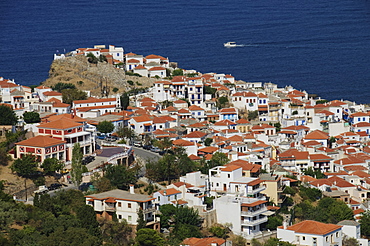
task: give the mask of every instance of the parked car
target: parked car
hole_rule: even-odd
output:
[[[58,189],[62,187],[62,184],[56,183],[51,184],[48,188],[47,186],[48,190],[54,190]]]
[[[88,156],[84,158],[83,157],[82,164],[82,165],[86,165],[91,162],[95,160],[95,156]]]
[[[158,152],[159,155],[163,155],[167,152],[164,150],[162,150]]]
[[[139,141],[134,141],[134,146],[137,147],[142,147],[142,143]]]
[[[159,153],[161,150],[157,147],[153,147],[149,150],[156,153]]]
[[[144,145],[143,148],[147,150],[149,150],[154,146],[150,145]]]
[[[34,191],[35,194],[38,194],[36,193],[41,194],[47,193],[49,189],[44,185],[41,186],[40,187],[39,185],[38,190]]]
[[[98,137],[96,138],[103,140],[108,136],[101,134],[96,136]]]

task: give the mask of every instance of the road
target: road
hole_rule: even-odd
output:
[[[142,148],[137,147],[133,147],[135,158],[139,157],[138,159],[142,160],[142,163],[143,165],[139,173],[139,177],[143,177],[144,176],[146,172],[146,168],[145,165],[147,160],[156,161],[161,157],[159,154],[146,150]]]
[[[143,160],[148,160],[157,161],[161,156],[159,154],[151,152],[151,151],[143,149],[144,148],[134,147],[133,148],[134,150],[134,154],[139,157]]]

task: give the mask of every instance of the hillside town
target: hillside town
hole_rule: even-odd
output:
[[[198,71],[182,69],[165,57],[151,54],[146,56],[132,53],[125,53],[122,47],[98,45],[91,48],[79,48],[67,54],[54,54],[54,60],[65,59],[76,56],[104,58],[104,62],[135,76],[156,79],[152,87],[132,93],[112,92],[101,97],[93,97],[86,91],[87,98],[66,102],[63,92],[41,84],[33,88],[19,84],[13,79],[0,78],[1,105],[11,108],[17,117],[15,125],[1,125],[1,137],[8,132],[27,130],[26,138],[16,142],[8,152],[15,161],[32,153],[40,164],[53,157],[64,164],[60,171],[60,183],[93,184],[97,176],[104,177],[107,166],[124,166],[128,169],[140,169],[139,180],[149,180],[147,186],[155,187],[152,193],[144,192],[134,183],[127,185],[126,189],[118,188],[102,191],[90,185],[89,192],[85,194],[86,204],[92,206],[98,218],[125,220],[129,225],[137,226],[142,215],[147,227],[165,234],[170,232],[171,225],[164,228],[162,206],[186,207],[194,209],[202,219],[202,228],[210,228],[218,224],[226,227],[233,234],[245,240],[245,245],[256,245],[256,241],[265,242],[270,238],[276,238],[291,245],[350,245],[343,243],[351,237],[361,246],[369,245],[368,236],[362,234],[362,218],[370,209],[370,106],[344,100],[326,101],[324,92],[319,92],[322,98],[290,86],[280,87],[272,82],[244,82],[224,73],[202,73]],[[339,221],[332,220],[328,223],[302,216],[299,221],[299,213],[292,214],[293,207],[305,202],[306,198],[296,199],[303,189],[314,190],[320,194],[319,203],[326,197],[346,205],[352,214]],[[183,239],[180,245],[235,245],[230,239],[213,236],[204,238],[194,237]],[[76,179],[74,153],[78,145],[86,167],[80,178]],[[36,112],[39,116],[39,122],[26,122],[25,113]],[[114,127],[108,132],[100,130],[101,123],[108,123]],[[273,217],[281,219],[274,228],[267,226]],[[181,170],[172,172],[170,168],[185,163]],[[171,163],[164,169],[159,169],[160,161]],[[141,152],[147,152],[150,159],[142,156]],[[154,172],[158,166],[161,178]]]

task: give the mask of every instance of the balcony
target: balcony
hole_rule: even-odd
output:
[[[155,206],[151,206],[151,207],[145,209],[142,211],[146,214],[147,213],[155,213],[157,210]]]
[[[247,220],[241,220],[241,225],[250,226],[254,226],[267,222],[268,220],[267,215],[266,217],[259,219],[251,221]]]
[[[112,205],[112,206],[106,204],[104,207],[104,210],[107,211],[115,212],[116,210],[115,206]]]
[[[251,190],[253,189],[248,189],[247,191],[247,195],[253,195],[259,193],[264,190],[266,189],[264,188],[266,187],[262,186],[258,188]]]
[[[266,209],[268,208],[264,207],[263,208],[253,211],[241,211],[241,215],[244,216],[252,217],[257,216],[262,213],[268,210]]]

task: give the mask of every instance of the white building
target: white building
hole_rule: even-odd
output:
[[[342,246],[342,226],[333,224],[327,224],[315,221],[310,220],[306,220],[301,222],[294,225],[288,227],[285,225],[277,228],[277,236],[280,240],[288,242],[297,245],[322,246]]]
[[[86,200],[86,204],[92,206],[98,217],[102,217],[111,220],[114,214],[115,213],[119,222],[120,222],[124,219],[131,225],[138,225],[138,211],[142,210],[144,215],[144,219],[147,223],[147,226],[153,225],[160,220],[155,216],[156,209],[153,203],[154,198],[150,196],[141,194],[135,194],[133,185],[130,188],[130,192],[118,189],[96,194],[85,196]]]
[[[268,211],[266,207],[267,199],[260,192],[266,188],[260,185],[262,181],[257,178],[244,177],[242,167],[235,165],[229,165],[227,166],[219,166],[209,170],[209,175],[211,190],[211,195],[225,195],[218,198],[214,199],[213,203],[216,210],[217,218],[217,222],[221,224],[228,223],[233,224],[231,229],[235,234],[239,234],[246,238],[250,239],[260,232],[260,224],[267,222]],[[225,211],[229,211],[226,214]]]

